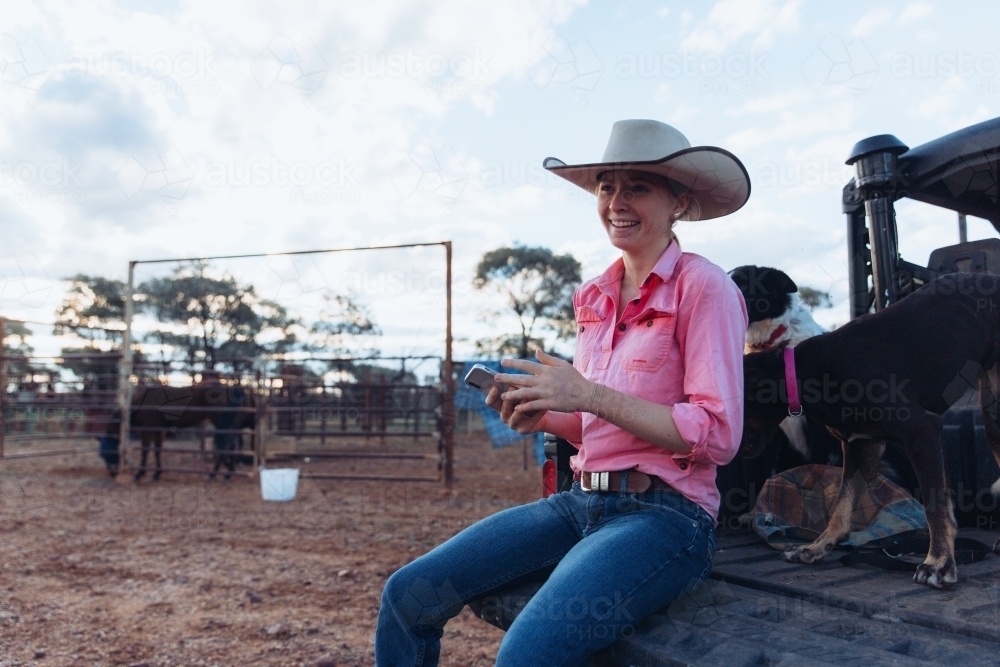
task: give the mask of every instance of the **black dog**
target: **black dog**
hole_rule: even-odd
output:
[[[731,270],[729,274],[741,292],[747,307],[749,324],[745,344],[745,353],[759,352],[782,344],[794,346],[809,338],[827,332],[813,318],[810,311],[799,297],[797,284],[786,273],[777,268],[752,265],[744,265]],[[806,464],[842,465],[842,449],[839,441],[823,425],[809,421],[805,416],[791,417],[784,419],[766,449],[769,453],[768,460],[763,461],[764,477],[758,481],[758,488],[766,478],[788,469]],[[895,443],[889,442],[878,472],[900,486],[915,494],[918,483],[906,457]]]
[[[853,505],[864,485],[874,477],[887,440],[898,442],[912,464],[919,481],[930,533],[930,550],[914,576],[916,582],[939,588],[958,581],[953,546],[957,529],[943,463],[941,414],[964,395],[971,382],[978,382],[987,438],[995,457],[1000,464],[1000,423],[996,395],[1000,381],[1000,277],[986,274],[951,274],[937,279],[876,314],[862,316],[832,332],[807,339],[794,348],[794,370],[804,415],[827,426],[841,441],[844,453],[843,485],[825,531],[813,543],[784,552],[785,560],[807,563],[819,561],[848,533]],[[745,422],[742,454],[752,457],[758,455],[789,410],[783,346],[745,356]]]

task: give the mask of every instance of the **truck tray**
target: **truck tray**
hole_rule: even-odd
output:
[[[912,583],[912,575],[865,566],[841,566],[837,550],[819,565],[785,563],[779,553],[750,533],[721,535],[710,579],[698,589],[638,625],[635,634],[594,656],[594,667],[768,666],[797,667],[828,665],[1000,665],[1000,558],[991,554],[979,563],[959,566],[959,582],[945,590],[935,590]],[[963,529],[959,534],[991,545],[1000,535],[998,531]]]

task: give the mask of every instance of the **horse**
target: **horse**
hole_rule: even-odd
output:
[[[225,453],[244,449],[242,430],[248,428],[252,430],[256,424],[256,415],[257,401],[253,394],[245,388],[236,385],[220,388],[219,403],[225,403],[229,409],[220,410],[213,421],[216,431],[213,437],[215,456],[214,468],[207,478],[212,481],[224,462],[228,470],[223,479],[229,480],[234,470],[238,455]],[[251,450],[254,450],[254,437],[251,433]],[[209,397],[214,403],[214,395],[210,393]]]
[[[167,385],[153,385],[136,389],[131,405],[130,426],[141,434],[142,443],[140,467],[134,478],[137,482],[145,475],[149,448],[153,446],[156,469],[151,479],[156,481],[162,473],[161,454],[164,433],[169,429],[197,427],[209,421],[217,429],[228,432],[215,435],[216,461],[212,477],[224,461],[231,474],[234,468],[234,455],[222,455],[219,451],[232,451],[242,440],[240,435],[231,431],[255,426],[256,400],[250,391],[238,385],[227,385],[215,380],[186,387],[174,387]]]

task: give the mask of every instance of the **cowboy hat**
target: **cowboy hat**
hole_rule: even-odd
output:
[[[746,168],[734,155],[723,149],[711,146],[692,147],[687,138],[675,128],[656,120],[622,120],[614,123],[602,161],[598,163],[570,165],[550,156],[543,161],[543,168],[596,195],[597,180],[600,173],[611,169],[628,169],[656,174],[666,177],[677,194],[687,192],[691,203],[680,220],[705,220],[724,216],[741,208],[750,196],[750,181]]]

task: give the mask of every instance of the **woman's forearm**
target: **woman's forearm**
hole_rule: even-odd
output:
[[[491,392],[488,403],[492,400],[494,405],[503,399],[501,417],[513,428],[523,433],[542,430],[559,435],[572,442],[582,442],[582,422],[576,413],[588,412],[652,444],[682,455],[691,454],[691,448],[682,438],[672,417],[672,407],[652,402],[623,393],[587,379],[569,363],[538,350],[539,363],[522,360],[502,359],[502,366],[525,372],[497,374],[495,380],[508,386],[502,394]],[[542,417],[526,417],[532,421],[523,424],[525,431],[517,426],[522,420],[511,417],[510,413],[530,414],[540,410],[546,411]]]
[[[537,430],[555,435],[568,441],[578,447],[582,441],[582,422],[580,417],[575,413],[565,413],[550,411],[545,414]]]
[[[603,385],[597,384],[593,400],[587,409],[600,418],[648,442],[673,452],[685,455],[691,453],[691,447],[681,436],[672,418],[672,407],[652,402],[626,394]]]

